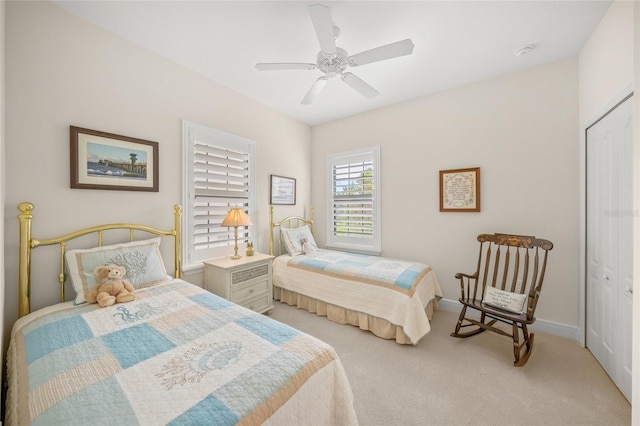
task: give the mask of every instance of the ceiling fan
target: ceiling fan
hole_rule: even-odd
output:
[[[351,55],[341,48],[336,46],[336,39],[340,33],[340,29],[333,24],[330,9],[326,6],[318,4],[309,6],[310,16],[318,38],[321,50],[317,55],[317,63],[256,63],[257,70],[320,70],[325,74],[315,81],[301,103],[307,105],[312,103],[326,84],[329,79],[338,76],[348,85],[368,99],[375,97],[380,93],[360,78],[350,72],[344,72],[349,67],[354,67],[410,54],[412,53],[414,46],[410,38]]]

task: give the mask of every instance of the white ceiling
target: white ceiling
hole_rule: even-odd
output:
[[[301,101],[315,80],[323,74],[319,70],[259,71],[255,69],[256,62],[302,62],[315,63],[319,45],[307,8],[317,1],[51,1],[57,5],[114,33],[304,123],[314,125],[419,97],[462,85],[569,57],[578,54],[612,1],[324,1],[318,2],[330,7],[333,21],[342,30],[336,44],[352,54],[410,37],[415,45],[414,54],[348,69],[381,92],[374,100],[367,100],[337,78],[331,79],[313,105],[301,105]],[[526,56],[515,57],[514,52],[525,45],[534,45],[535,49]]]

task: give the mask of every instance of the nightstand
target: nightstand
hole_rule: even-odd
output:
[[[253,256],[244,256],[240,259],[234,260],[229,257],[215,259],[204,261],[204,285],[205,289],[215,294],[260,313],[267,312],[273,308],[272,285],[272,263],[274,256],[267,255],[256,252]]]

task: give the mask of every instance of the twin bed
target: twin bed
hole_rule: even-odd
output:
[[[290,425],[295,424],[357,424],[351,389],[339,358],[331,346],[313,337],[219,297],[180,279],[180,207],[175,207],[173,228],[166,231],[136,224],[112,224],[96,226],[47,240],[31,238],[33,204],[23,202],[20,207],[19,319],[14,326],[7,355],[7,375],[8,387],[5,422],[10,425],[45,424],[83,425],[94,424],[205,424],[209,425],[258,424]],[[43,283],[31,283],[31,249],[50,245],[59,246],[61,300],[65,300],[64,287],[66,279],[70,279],[76,293],[74,301],[62,302],[30,313],[30,296]],[[119,263],[127,269],[127,278],[135,287],[136,300],[103,308],[82,302],[86,292],[97,283],[91,274],[96,264]],[[160,240],[173,240],[174,264],[173,277],[166,272],[159,248]],[[66,243],[89,234],[97,236],[96,248],[68,250]],[[103,233],[122,229],[129,231],[128,243],[103,245]]]
[[[272,206],[270,212],[270,254],[277,255],[273,264],[273,283],[275,299],[327,318],[341,324],[350,324],[369,331],[381,338],[392,339],[401,344],[417,344],[430,330],[430,323],[437,301],[442,295],[438,281],[432,268],[426,264],[382,257],[362,255],[318,248],[313,236],[313,207],[309,218],[291,216],[275,221]]]

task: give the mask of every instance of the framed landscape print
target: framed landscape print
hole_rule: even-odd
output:
[[[447,170],[440,171],[439,184],[440,182],[440,212],[480,212],[480,168],[474,168]]]
[[[139,191],[159,192],[158,180],[159,174],[158,143],[150,141],[72,126],[70,126],[70,188]]]

